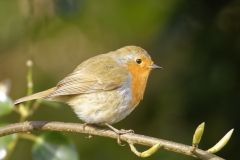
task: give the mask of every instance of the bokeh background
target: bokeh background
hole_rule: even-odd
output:
[[[221,0],[217,1],[209,0],[150,0],[146,1],[142,0],[133,1],[121,0],[103,0],[99,1],[69,0],[0,0],[0,81],[9,78],[12,82],[10,97],[16,99],[26,95],[26,76],[27,72],[26,61],[30,58],[34,64],[33,69],[34,93],[50,88],[72,71],[81,62],[93,56],[115,50],[126,45],[137,45],[148,51],[155,63],[163,67],[163,70],[156,70],[151,73],[143,101],[139,105],[127,118],[114,125],[117,128],[133,129],[136,133],[174,141],[190,145],[194,130],[201,122],[206,122],[205,132],[200,145],[200,149],[207,149],[211,147],[226,133],[232,128],[235,128],[232,138],[226,147],[216,154],[227,159],[233,159],[239,156],[237,150],[240,140],[239,128],[240,98],[240,0]],[[121,147],[117,145],[116,140],[99,137],[88,139],[83,134],[65,133],[75,142],[80,158],[92,160],[107,159],[140,159],[130,151],[128,145]],[[61,121],[66,122],[81,122],[67,105],[62,104],[57,108],[42,104],[29,120]],[[31,150],[32,142],[22,139],[10,159],[32,159]],[[167,151],[160,150],[148,159],[168,159],[189,160],[193,158]],[[16,123],[20,117],[14,113],[0,118],[0,122]],[[141,151],[148,148],[137,146]],[[33,134],[40,134],[39,130]]]

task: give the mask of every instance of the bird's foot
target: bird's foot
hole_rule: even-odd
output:
[[[83,128],[84,132],[85,131],[85,127],[90,124],[86,123],[84,123]],[[94,136],[90,134],[91,135],[89,135],[84,138],[92,138]]]
[[[89,124],[88,123],[84,123],[83,126],[83,131],[85,131],[85,127]]]
[[[103,123],[118,135],[117,141],[120,146],[124,146],[126,144],[121,144],[120,136],[123,134],[130,133],[134,133],[134,131],[130,129],[131,130],[127,130],[123,129],[119,130],[115,128],[107,123]]]

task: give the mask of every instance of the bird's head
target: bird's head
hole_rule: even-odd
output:
[[[117,57],[117,61],[130,71],[131,73],[135,72],[137,74],[144,74],[148,75],[151,70],[154,69],[161,69],[163,68],[155,64],[154,63],[151,59],[150,55],[143,49],[139,47],[135,46],[127,46],[119,49],[115,52],[118,58]]]

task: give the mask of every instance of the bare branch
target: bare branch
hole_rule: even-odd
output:
[[[17,123],[5,126],[0,128],[0,137],[11,134],[21,132],[28,132],[36,130],[60,131],[69,132],[83,133],[87,134],[100,136],[112,138],[117,139],[118,134],[116,134],[112,131],[108,129],[93,125],[87,125],[84,130],[83,128],[84,124],[72,123],[57,122],[37,121],[31,121],[27,122]],[[223,159],[217,156],[197,148],[193,151],[193,146],[190,146],[178,143],[165,140],[132,133],[128,133],[128,134],[121,135],[120,139],[129,143],[130,144],[139,144],[147,146],[152,146],[160,142],[163,149],[183,154],[204,160],[223,160]]]

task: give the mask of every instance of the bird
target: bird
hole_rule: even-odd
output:
[[[98,55],[86,60],[79,65],[77,67],[74,71],[59,82],[58,82],[56,86],[47,90],[30,95],[16,100],[13,104],[16,105],[23,102],[40,98],[45,100],[61,102],[65,103],[72,107],[73,110],[80,119],[85,122],[84,127],[89,124],[105,125],[108,127],[118,135],[118,142],[121,146],[120,135],[134,132],[131,130],[125,130],[123,129],[119,130],[113,127],[112,124],[119,122],[131,113],[143,98],[149,74],[152,69],[161,69],[163,68],[155,64],[151,59],[150,55],[143,49],[137,46],[126,46],[108,53]]]

